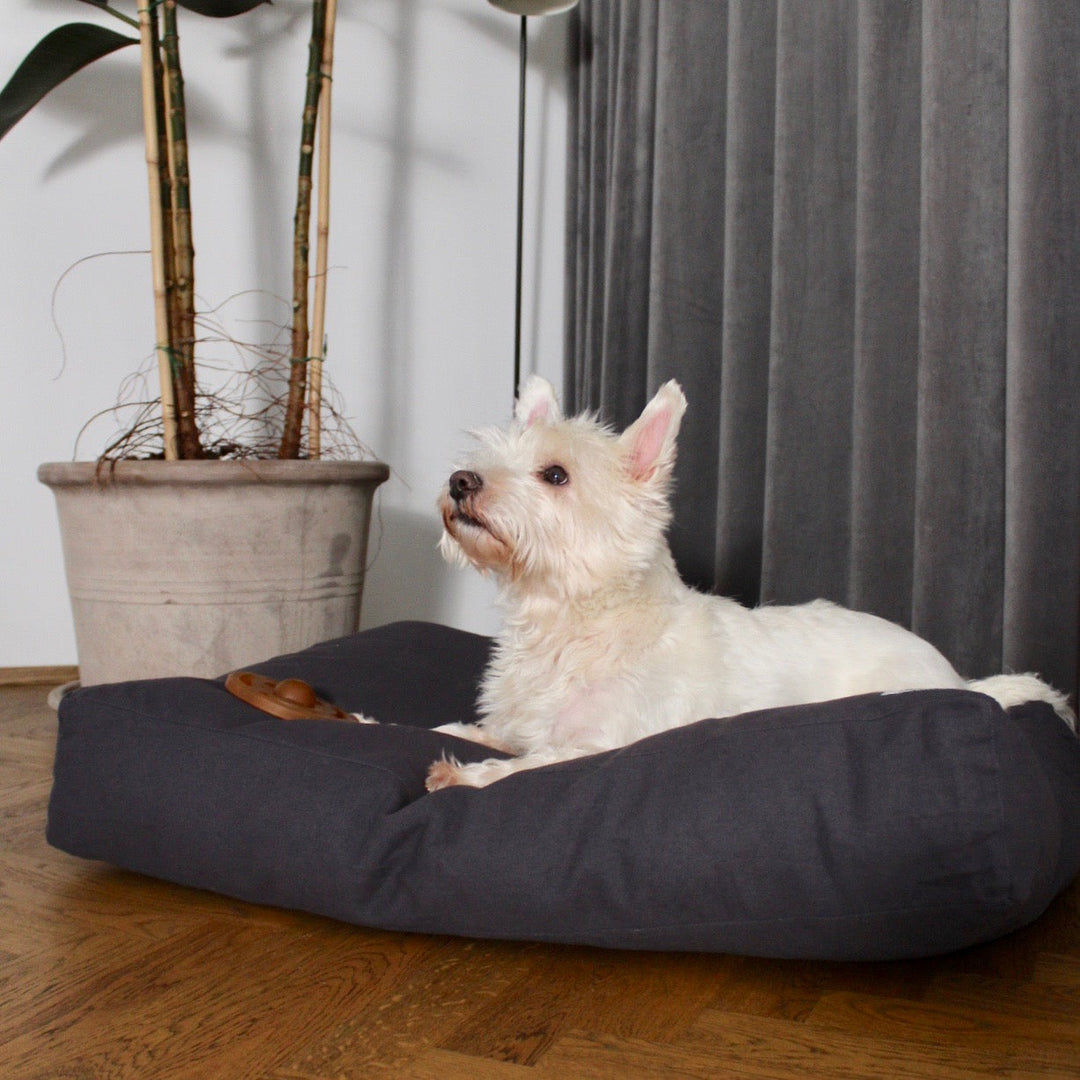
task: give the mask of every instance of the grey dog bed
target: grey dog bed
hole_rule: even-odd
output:
[[[1004,711],[990,698],[962,690],[854,698],[697,723],[618,750],[515,775],[487,788],[424,792],[425,768],[447,750],[465,761],[490,756],[484,748],[425,729],[474,716],[475,691],[490,647],[486,638],[427,623],[397,623],[270,660],[253,669],[276,678],[301,677],[339,706],[380,718],[382,725],[273,719],[230,695],[220,681],[174,678],[84,688],[63,699],[47,832],[50,843],[67,852],[189,886],[379,928],[642,949],[717,951],[778,957],[873,960],[935,955],[995,938],[1035,920],[1080,870],[1080,743],[1045,704]]]

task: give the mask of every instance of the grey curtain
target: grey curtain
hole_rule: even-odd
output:
[[[750,602],[797,602],[821,595],[902,622],[934,642],[968,676],[1032,668],[1075,695],[1080,607],[1080,5],[1073,0],[584,0],[572,23],[566,395],[572,408],[595,408],[615,424],[628,422],[661,380],[678,377],[691,403],[680,441],[673,548],[686,579]]]

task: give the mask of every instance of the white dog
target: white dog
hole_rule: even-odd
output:
[[[445,529],[440,546],[445,556],[497,576],[505,619],[480,691],[480,723],[448,725],[441,729],[518,756],[467,764],[446,760],[433,764],[427,780],[430,791],[453,784],[483,786],[520,770],[618,747],[661,731],[703,719],[865,693],[964,687],[987,694],[1006,707],[1033,699],[1048,701],[1071,726],[1074,722],[1063,696],[1032,675],[1004,675],[967,683],[933,646],[894,623],[825,602],[747,609],[734,601],[693,591],[678,576],[665,537],[671,514],[668,501],[678,430],[687,403],[677,382],[667,382],[628,429],[618,436],[587,416],[562,419],[551,384],[535,376],[522,388],[510,429],[480,432],[478,452],[452,476],[439,502]]]

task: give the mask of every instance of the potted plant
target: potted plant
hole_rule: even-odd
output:
[[[140,50],[160,411],[151,452],[136,460],[124,457],[124,443],[110,448],[107,460],[44,464],[37,475],[56,495],[83,684],[176,674],[211,676],[280,652],[353,631],[358,624],[373,494],[390,470],[380,462],[324,459],[322,441],[322,374],[329,194],[330,92],[336,0],[313,0],[294,223],[292,322],[287,393],[279,435],[272,451],[205,434],[210,412],[197,376],[197,328],[186,122],[177,7],[217,18],[242,15],[264,0],[163,0],[128,15],[103,0],[83,0],[125,22],[138,36],[87,23],[69,23],[51,32],[30,52],[0,93],[0,140],[49,91],[86,65],[121,48],[137,45]],[[318,179],[315,270],[308,268],[313,177]]]

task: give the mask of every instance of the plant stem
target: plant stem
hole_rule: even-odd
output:
[[[161,393],[165,459],[174,459],[178,456],[177,447],[175,409],[170,358],[171,348],[169,336],[165,273],[162,209],[161,168],[159,157],[157,86],[154,76],[156,9],[142,7],[139,12],[143,118],[149,190],[149,203],[156,346]]]
[[[94,4],[105,12],[128,24],[134,28],[139,28],[140,24],[137,18],[133,19],[125,13],[118,10],[112,7],[107,3],[102,2]]]
[[[184,459],[201,458],[203,454],[195,416],[194,310],[194,253],[192,236],[185,105],[183,79],[180,63],[176,0],[164,0],[162,11],[163,22],[162,51],[164,71],[163,79],[167,126],[168,161],[171,177],[172,272],[171,276],[172,350],[171,356],[174,382],[179,456]]]
[[[309,357],[308,299],[309,279],[309,245],[313,156],[315,131],[322,80],[320,71],[324,46],[326,0],[312,0],[312,30],[310,40],[306,90],[302,124],[296,210],[294,222],[293,285],[293,313],[290,374],[285,418],[279,454],[281,458],[299,458],[306,385],[306,369]]]
[[[152,4],[154,10],[152,21],[153,67],[157,129],[160,197],[162,226],[161,245],[169,347],[168,351],[169,373],[173,403],[173,417],[175,425],[176,391],[175,349],[178,338],[178,318],[176,305],[174,228],[173,221],[173,162],[168,120],[168,86],[165,74],[160,34],[160,4]],[[182,457],[177,429],[176,457]]]
[[[328,259],[331,136],[332,77],[337,0],[326,0],[325,24],[321,68],[322,84],[318,115],[318,138],[316,256],[311,338],[310,382],[308,408],[309,456],[315,460],[321,457],[322,369],[323,368]]]

